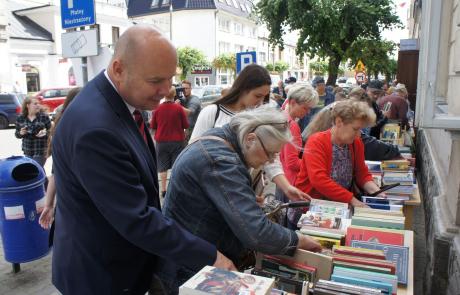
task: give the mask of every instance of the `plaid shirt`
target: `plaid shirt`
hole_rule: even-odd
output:
[[[47,149],[48,132],[51,127],[51,122],[48,116],[43,113],[39,113],[33,121],[30,121],[29,118],[25,117],[22,115],[18,116],[16,123],[16,129],[15,136],[18,138],[22,138],[22,149],[25,155],[31,156],[36,155],[44,155]],[[36,137],[36,134],[45,127],[47,131],[47,134],[42,137]],[[20,131],[22,127],[27,127],[27,133],[21,136]]]

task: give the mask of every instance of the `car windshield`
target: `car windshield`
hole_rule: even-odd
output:
[[[200,88],[192,88],[192,95],[194,95],[198,97],[202,97],[204,90],[204,88],[202,87],[198,87]]]

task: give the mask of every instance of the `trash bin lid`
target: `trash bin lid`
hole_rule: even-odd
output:
[[[43,168],[35,161],[29,158],[22,156],[14,156],[4,159],[0,159],[0,192],[13,191],[20,189],[26,189],[37,185],[43,183],[45,178],[45,174]]]

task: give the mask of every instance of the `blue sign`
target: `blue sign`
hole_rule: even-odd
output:
[[[238,75],[247,65],[251,64],[256,63],[256,52],[254,51],[242,52],[236,54],[236,71]]]
[[[76,27],[91,25],[96,23],[95,17],[95,13],[94,0],[61,0],[61,21],[63,29],[68,29]]]

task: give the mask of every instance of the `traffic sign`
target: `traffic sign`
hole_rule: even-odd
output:
[[[95,16],[94,0],[61,0],[61,23],[63,29],[68,29],[81,26],[92,25],[96,23]]]
[[[365,72],[356,72],[355,77],[356,80],[358,84],[364,83],[366,79],[366,75]]]
[[[254,51],[248,51],[246,52],[241,52],[236,54],[236,71],[238,75],[247,65],[254,63],[256,63],[256,52]]]
[[[97,29],[92,29],[90,30],[86,30],[70,32],[62,34],[62,56],[67,58],[84,57],[98,55]]]
[[[360,60],[359,59],[355,68],[355,72],[357,73],[358,72],[365,72],[365,67],[362,61]]]

